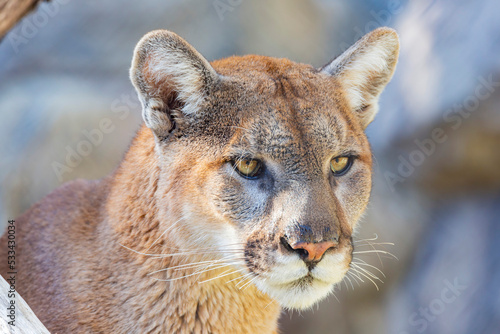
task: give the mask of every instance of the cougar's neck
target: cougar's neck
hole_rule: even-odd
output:
[[[183,235],[178,229],[170,228],[177,220],[177,216],[165,217],[164,210],[159,210],[160,206],[173,205],[165,200],[165,190],[160,190],[161,176],[156,154],[154,137],[149,129],[143,127],[134,140],[122,163],[112,177],[105,213],[107,223],[101,234],[108,239],[106,251],[119,257],[122,265],[109,264],[108,269],[116,271],[112,274],[114,280],[118,279],[126,288],[118,292],[118,299],[125,301],[127,309],[120,315],[134,320],[130,325],[140,331],[150,327],[152,323],[159,324],[158,330],[169,332],[196,332],[202,328],[212,332],[234,332],[263,333],[275,331],[280,310],[279,305],[257,289],[250,281],[251,277],[242,277],[236,268],[216,266],[214,262],[199,262],[216,260],[201,250],[191,249],[186,252],[186,247],[182,247]]]
[[[142,127],[134,139],[121,164],[111,177],[110,188],[105,210],[107,215],[107,219],[114,235],[122,245],[140,252],[145,251],[159,228],[158,207],[156,200],[160,171],[155,154],[155,142],[152,134],[146,127]]]

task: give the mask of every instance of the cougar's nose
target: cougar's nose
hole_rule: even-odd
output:
[[[307,263],[319,262],[322,258],[325,252],[329,249],[337,247],[338,242],[332,241],[324,241],[315,243],[311,242],[300,242],[290,245],[285,238],[282,238],[281,241],[287,249],[294,252],[298,254],[303,261]]]
[[[322,258],[324,254],[327,250],[336,246],[335,242],[329,241],[323,241],[325,242],[313,243],[306,243],[304,242],[291,245],[292,249],[299,254],[300,257],[306,262],[319,262]]]

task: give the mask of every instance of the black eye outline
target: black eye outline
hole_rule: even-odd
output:
[[[239,158],[241,159],[232,160],[231,163],[234,170],[242,177],[246,179],[257,179],[262,172],[263,170],[263,165],[262,161],[258,159],[246,158]],[[255,161],[257,162],[257,166],[253,172],[249,174],[242,173],[238,167],[237,166],[237,162],[246,161]]]
[[[339,156],[333,157],[330,161],[330,171],[331,171],[333,176],[337,177],[345,175],[350,169],[352,166],[354,159],[354,157],[349,155],[341,155]],[[348,160],[346,165],[342,170],[338,171],[334,171],[331,167],[331,161],[338,158],[347,158]]]

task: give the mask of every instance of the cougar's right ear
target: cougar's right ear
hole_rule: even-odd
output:
[[[130,78],[138,93],[143,109],[142,113],[145,123],[155,134],[160,139],[168,136],[175,127],[176,117],[190,116],[198,112],[210,87],[219,77],[208,61],[183,39],[174,33],[166,30],[156,30],[147,34],[140,40],[135,49],[130,72]]]

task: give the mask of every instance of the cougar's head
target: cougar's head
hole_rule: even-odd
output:
[[[219,252],[207,252],[253,278],[252,283],[284,306],[291,308],[307,308],[328,294],[347,272],[352,256],[352,233],[369,200],[372,162],[370,148],[363,130],[376,115],[378,97],[392,76],[397,60],[399,44],[397,34],[389,28],[380,28],[365,36],[336,59],[319,69],[285,59],[256,56],[234,57],[210,63],[183,39],[170,31],[155,31],[148,34],[137,45],[131,71],[131,78],[143,105],[143,117],[146,125],[153,131],[156,142],[156,158],[161,169],[158,196],[163,199],[170,223],[178,220],[176,228],[191,248],[206,249],[211,246]]]

